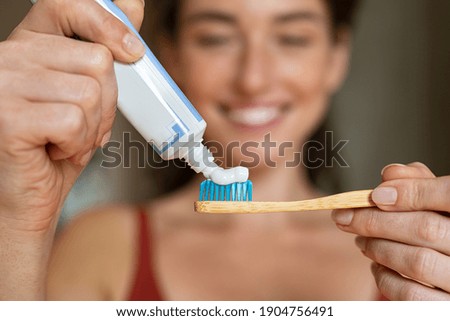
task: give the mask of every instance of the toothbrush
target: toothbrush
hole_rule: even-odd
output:
[[[209,180],[207,180],[202,182],[200,186],[199,201],[224,201],[235,202],[252,201],[253,187],[252,182],[248,180],[245,182],[235,183],[227,185],[219,185]]]
[[[110,0],[95,0],[98,4],[128,27],[142,42],[146,48],[146,54],[139,61],[129,64],[115,62],[114,66],[118,87],[118,108],[128,120],[163,159],[168,160],[179,158],[184,160],[195,172],[203,174],[207,180],[200,185],[201,192],[206,188],[224,192],[216,200],[251,200],[252,183],[248,180],[249,173],[247,168],[239,167],[225,170],[214,163],[214,157],[202,142],[206,127],[206,123],[198,112],[160,63],[124,13]],[[34,4],[38,0],[30,0]]]
[[[362,190],[342,193],[314,199],[290,202],[237,202],[209,201],[199,201],[194,204],[195,211],[200,213],[221,214],[227,213],[240,214],[277,213],[280,212],[298,212],[305,211],[326,210],[354,208],[376,207],[375,203],[371,199],[371,194],[373,190]]]

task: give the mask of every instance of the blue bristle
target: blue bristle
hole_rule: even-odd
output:
[[[221,191],[219,200],[222,201],[226,200],[225,199],[225,186],[220,186],[220,189]]]
[[[206,182],[207,181],[203,181],[200,185],[199,198],[200,201],[203,201],[204,199],[204,194],[203,196],[204,190],[204,186]]]
[[[206,182],[207,181],[203,181],[200,186],[200,194],[199,192],[200,197],[199,199],[201,200],[205,200],[206,199],[205,194],[204,195]]]
[[[210,200],[214,200],[214,188],[215,184],[211,181],[210,180],[209,187],[209,192],[208,199]]]
[[[242,196],[241,192],[242,188],[241,188],[242,186],[243,185],[238,183],[236,187],[236,201],[242,201],[241,194]]]
[[[248,181],[243,183],[235,183],[227,185],[220,185],[216,184],[210,180],[206,180],[200,184],[199,200],[202,201],[252,201],[252,182]]]
[[[214,200],[217,201],[219,200],[219,185],[216,184],[215,187]]]
[[[203,196],[203,200],[207,200],[208,199],[207,196],[207,187],[208,181],[204,181],[205,184],[202,186],[201,187],[203,188],[202,195]]]

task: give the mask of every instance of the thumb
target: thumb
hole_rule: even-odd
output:
[[[450,176],[444,176],[446,177],[430,178],[404,179],[391,180],[383,183],[372,192],[372,199],[380,209],[387,211],[413,211],[426,210],[450,212]]]
[[[144,17],[145,0],[117,0],[113,2],[124,12],[124,13],[136,29],[138,31],[141,27]]]
[[[117,19],[95,1],[91,0],[69,0],[47,1],[39,0],[16,29],[16,32],[21,29],[37,33],[41,33],[72,37],[75,35],[82,39],[101,44],[107,47],[111,52],[116,60],[123,62],[133,62],[142,57],[145,52],[145,48],[139,39],[133,35],[126,25]],[[130,15],[131,21],[139,27],[142,21],[144,4],[139,0],[121,0],[116,2],[121,4],[126,14]]]

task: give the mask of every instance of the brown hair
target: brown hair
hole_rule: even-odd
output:
[[[361,0],[326,0],[329,9],[331,14],[332,23],[335,31],[337,31],[342,28],[349,28],[353,27],[355,14],[357,8]]]

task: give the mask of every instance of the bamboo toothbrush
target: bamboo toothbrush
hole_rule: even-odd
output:
[[[274,213],[281,212],[295,212],[321,210],[373,207],[377,205],[371,199],[371,194],[373,190],[363,190],[359,191],[353,191],[314,199],[289,202],[245,202],[239,201],[235,202],[225,201],[197,201],[194,205],[195,211],[200,213],[221,214],[227,213],[240,214]]]

